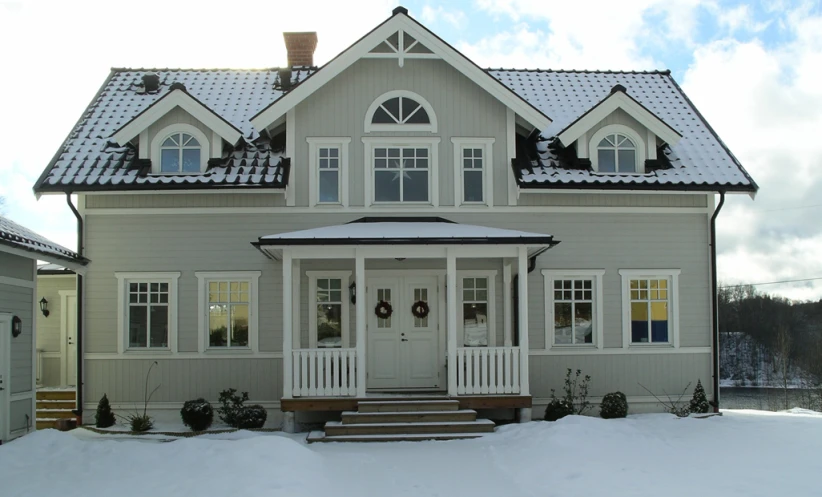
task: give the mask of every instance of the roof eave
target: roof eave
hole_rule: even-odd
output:
[[[0,243],[3,247],[2,251],[19,255],[33,259],[46,261],[50,263],[59,263],[70,270],[80,271],[92,261],[82,256],[73,257],[66,255],[62,255],[28,246],[16,243],[0,238]],[[30,254],[34,254],[38,257],[29,257]]]
[[[758,190],[757,185],[733,185],[711,184],[683,184],[611,183],[576,182],[554,183],[524,182],[517,179],[519,188],[523,190],[549,192],[553,190],[608,190],[639,191],[657,191],[664,192],[677,191],[710,193],[715,192],[737,193],[755,195]]]

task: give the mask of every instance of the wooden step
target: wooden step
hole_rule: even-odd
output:
[[[362,401],[358,402],[358,412],[363,413],[386,412],[432,411],[455,411],[459,410],[459,402],[456,400],[396,400],[384,401]]]
[[[321,442],[412,442],[436,440],[442,441],[472,439],[482,437],[483,433],[442,433],[420,434],[402,434],[370,435],[346,435],[330,436],[322,431],[311,431],[306,439],[308,443]]]
[[[36,393],[36,400],[76,400],[76,392],[73,390],[38,390]]]
[[[36,403],[36,409],[66,409],[71,410],[76,407],[76,401],[72,400],[67,401],[59,400],[38,400]]]
[[[452,411],[419,411],[397,412],[363,412],[347,411],[342,413],[342,424],[387,423],[409,423],[432,422],[465,421],[476,421],[477,412],[473,410],[460,410]]]
[[[70,410],[48,410],[38,409],[36,412],[36,419],[44,419],[67,418],[74,418],[75,414]]]
[[[440,422],[406,423],[380,423],[346,424],[334,421],[325,424],[325,433],[329,436],[352,435],[404,435],[427,434],[482,433],[493,432],[495,425],[491,420],[478,420],[474,421]]]
[[[56,420],[50,419],[46,420],[42,419],[38,419],[36,422],[36,430],[51,429],[56,429]]]

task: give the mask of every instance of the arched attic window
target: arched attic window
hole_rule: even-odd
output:
[[[619,125],[608,125],[596,132],[590,142],[590,156],[595,171],[602,173],[644,173],[645,144],[637,133],[627,127]]]
[[[420,96],[412,92],[401,90],[384,93],[373,102],[366,113],[365,124],[365,132],[378,131],[429,131],[433,133],[437,131],[437,124],[436,115],[430,104]]]
[[[153,174],[196,174],[205,171],[209,156],[210,144],[205,134],[196,127],[188,124],[179,123],[168,126],[157,132],[151,142],[151,150],[152,170]]]

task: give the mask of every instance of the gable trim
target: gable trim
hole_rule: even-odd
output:
[[[553,121],[542,112],[466,57],[414,19],[399,11],[353,44],[290,91],[253,116],[250,121],[256,129],[263,130],[336,76],[362,58],[396,31],[401,30],[409,33],[439,57],[515,112],[537,129],[546,129]]]
[[[556,135],[564,146],[568,146],[617,109],[621,109],[667,143],[672,146],[678,142],[682,135],[645,107],[622,90],[615,87],[614,91]]]
[[[176,107],[179,107],[190,114],[224,139],[235,146],[242,136],[241,132],[231,124],[184,90],[176,88],[150,105],[134,118],[114,133],[112,137],[121,147]]]

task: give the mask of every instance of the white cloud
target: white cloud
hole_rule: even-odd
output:
[[[768,27],[771,21],[759,21],[755,20],[749,5],[742,4],[733,8],[718,12],[717,19],[719,25],[727,28],[731,34],[740,31],[747,31],[757,33],[762,31]]]
[[[434,24],[442,21],[458,29],[462,29],[465,28],[467,20],[465,13],[460,10],[447,10],[441,6],[433,7],[426,5],[422,8],[421,18],[425,23]]]

